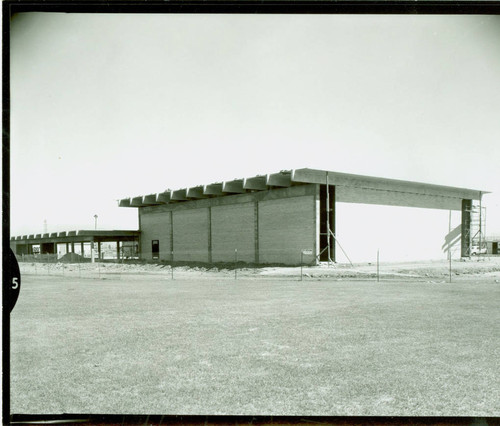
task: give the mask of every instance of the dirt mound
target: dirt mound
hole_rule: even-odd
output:
[[[91,259],[87,259],[80,255],[76,253],[68,253],[64,255],[57,261],[61,262],[76,263],[81,263],[89,261]]]

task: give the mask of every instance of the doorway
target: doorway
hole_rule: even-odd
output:
[[[159,259],[160,250],[159,245],[159,240],[152,240],[152,259]]]

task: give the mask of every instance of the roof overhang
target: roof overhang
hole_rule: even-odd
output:
[[[379,191],[408,194],[425,198],[442,197],[455,200],[464,199],[479,200],[487,191],[392,179],[351,174],[316,169],[302,168],[303,169],[286,170],[276,173],[245,178],[174,190],[168,190],[161,193],[135,197],[119,200],[119,207],[144,207],[175,202],[182,202],[200,199],[267,190],[277,188],[284,188],[296,185],[315,184],[343,187],[343,193],[347,194],[349,188],[356,189],[357,196],[351,197],[347,196],[336,201],[356,202],[366,194],[370,194]],[[408,205],[419,206],[419,202],[411,201]],[[404,206],[404,200],[395,204]],[[366,202],[377,204],[376,200]]]

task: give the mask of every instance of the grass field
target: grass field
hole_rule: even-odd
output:
[[[496,283],[467,280],[456,283],[332,281],[256,279],[175,279],[133,275],[95,279],[62,276],[24,275],[20,297],[11,316],[11,413],[64,413],[289,415],[500,416],[500,391],[498,369],[500,364],[499,307],[500,286]]]

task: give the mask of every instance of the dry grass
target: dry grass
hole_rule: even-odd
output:
[[[36,276],[24,275],[19,300],[12,314],[11,369],[11,413],[231,414],[254,415],[353,415],[500,416],[498,370],[500,351],[498,327],[500,316],[498,305],[500,286],[491,282],[441,284],[385,282],[251,280],[181,279],[172,281],[159,276],[124,276],[102,280],[57,276]]]

